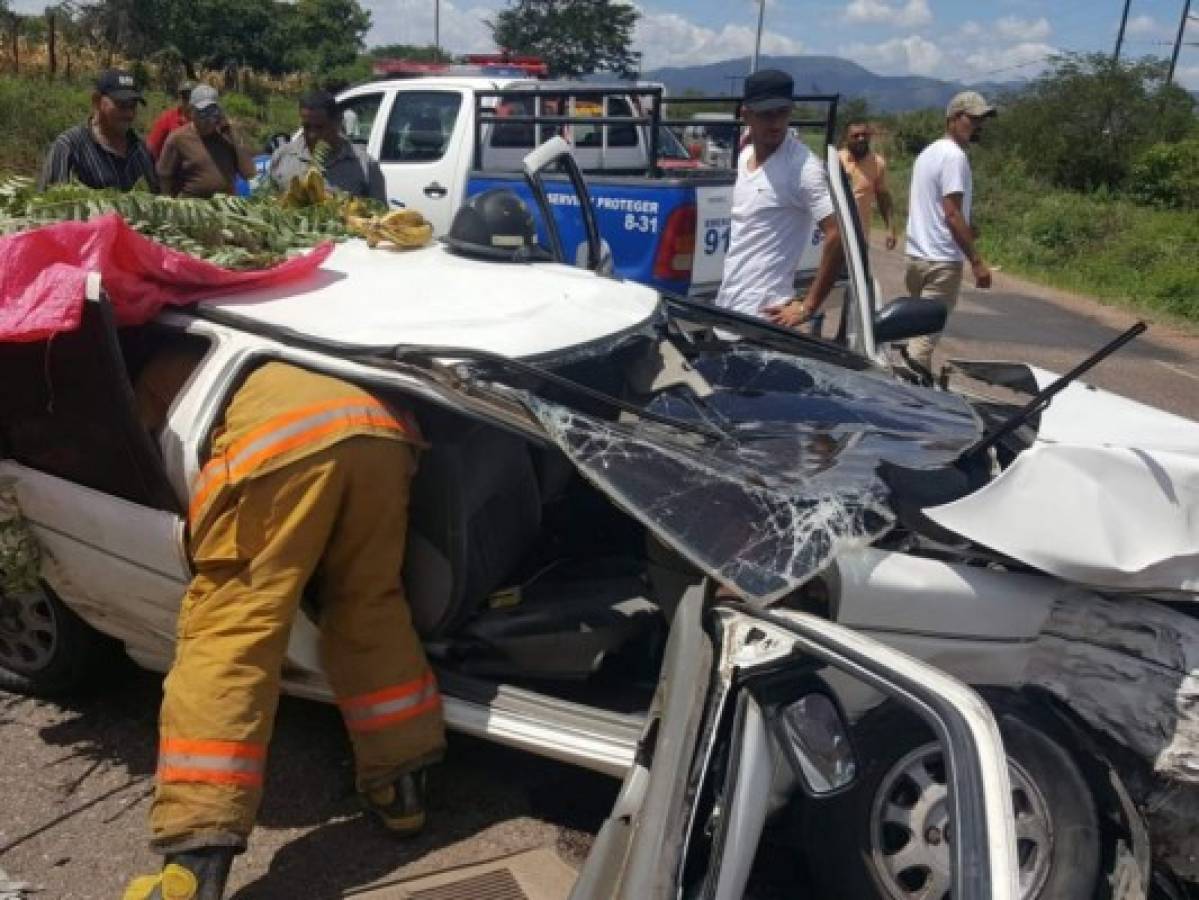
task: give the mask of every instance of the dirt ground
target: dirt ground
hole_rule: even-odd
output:
[[[249,850],[236,862],[228,896],[243,900],[341,897],[344,891],[389,877],[413,875],[540,846],[553,846],[575,866],[582,860],[619,787],[616,780],[474,740],[452,735],[448,758],[432,775],[430,789],[431,824],[422,836],[401,842],[359,814],[354,798],[349,753],[338,714],[331,706],[284,698],[272,747],[264,807]],[[160,860],[146,847],[146,819],[152,793],[160,678],[134,671],[89,699],[59,704],[0,693],[0,870],[41,890],[28,897],[91,900],[119,897],[130,875],[155,871]]]

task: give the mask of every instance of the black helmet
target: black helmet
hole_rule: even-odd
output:
[[[463,255],[510,261],[528,260],[537,246],[536,225],[527,206],[514,191],[504,188],[491,188],[467,200],[456,213],[446,242],[452,250]]]

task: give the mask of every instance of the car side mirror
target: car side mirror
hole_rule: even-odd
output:
[[[776,707],[770,720],[776,739],[805,793],[816,798],[838,793],[851,785],[857,776],[857,763],[849,736],[848,723],[839,705],[831,695],[822,691],[812,691],[792,702]]]
[[[903,297],[892,301],[876,314],[874,324],[874,334],[876,343],[886,343],[936,333],[943,330],[948,317],[948,309],[945,304],[935,301],[909,297]]]

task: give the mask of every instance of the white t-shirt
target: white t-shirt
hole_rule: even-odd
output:
[[[956,142],[946,137],[933,142],[918,155],[912,171],[905,253],[910,256],[929,261],[965,261],[965,255],[955,240],[949,228],[942,205],[943,198],[956,192],[963,195],[962,210],[966,221],[970,222],[972,201],[972,173],[966,153]]]
[[[806,244],[813,240],[813,225],[834,213],[825,172],[818,159],[794,136],[788,135],[781,146],[751,173],[747,165],[753,153],[752,143],[740,153],[733,197],[730,245],[724,261],[722,283],[715,302],[719,307],[751,315],[760,315],[763,308],[784,302],[792,297],[794,276]]]

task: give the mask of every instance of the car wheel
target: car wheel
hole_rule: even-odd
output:
[[[809,807],[804,832],[814,875],[829,896],[866,900],[946,900],[950,898],[953,825],[948,813],[948,789],[942,749],[926,727],[907,713],[885,707],[855,727],[854,742],[859,764],[859,782],[847,793]],[[1086,781],[1067,750],[1045,732],[1012,713],[996,711],[1008,758],[1016,832],[1021,900],[1087,900],[1092,897],[1099,875],[1100,856],[1098,816]]]
[[[112,673],[122,659],[119,643],[95,631],[66,606],[43,582],[34,590],[12,594],[0,593],[0,690],[40,696],[53,696],[68,693],[94,681],[95,675]]]

